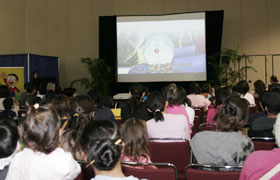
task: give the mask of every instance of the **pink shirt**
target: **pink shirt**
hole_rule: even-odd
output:
[[[211,102],[206,98],[202,95],[198,94],[191,94],[187,96],[191,101],[193,107],[194,106],[206,106],[206,107],[210,106]]]
[[[215,108],[211,108],[213,109],[208,109],[206,123],[217,123],[213,120],[217,112],[217,109]]]
[[[163,114],[165,120],[156,122],[154,119],[147,121],[147,126],[148,134],[150,138],[185,138],[189,140],[190,140],[190,136],[189,129],[192,129],[190,128],[189,128],[187,120],[185,116],[181,114],[173,115],[175,114]]]
[[[152,163],[152,162],[149,156],[147,155],[145,156],[143,156],[139,157],[139,158],[137,162],[139,163]],[[127,156],[122,153],[121,157],[123,162],[136,162],[132,157]],[[154,166],[144,166],[141,165],[137,166],[128,166],[131,167],[139,169],[149,168],[156,169],[158,168]]]
[[[256,151],[250,154],[247,158],[242,169],[241,175],[240,176],[240,180],[255,180],[260,178],[265,174],[279,163],[280,163],[280,148],[274,148],[273,150],[267,151]],[[272,180],[279,180],[280,178],[280,172],[278,172],[275,176],[270,179]]]
[[[190,119],[184,106],[182,105],[174,105],[171,107],[172,106],[167,106],[166,109],[166,113],[168,114],[172,114],[176,115],[177,114],[181,114],[185,116],[186,117],[189,129],[189,133],[191,134],[192,133]]]

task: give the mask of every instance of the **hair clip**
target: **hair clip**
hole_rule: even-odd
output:
[[[37,109],[41,106],[37,103],[36,103],[33,105],[34,109]]]
[[[79,117],[79,114],[78,113],[74,113],[73,116],[74,117]]]
[[[87,168],[92,165],[95,161],[96,160],[92,160],[89,164],[86,165],[86,169]]]
[[[114,144],[117,145],[121,143],[123,141],[119,138],[117,141],[116,140]]]
[[[155,112],[160,112],[160,109],[156,109]]]

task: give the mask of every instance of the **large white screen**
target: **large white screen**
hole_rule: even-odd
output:
[[[205,13],[186,13],[188,14],[183,14],[156,16],[141,16],[117,17],[117,72],[118,82],[145,82],[168,81],[191,81],[206,80],[206,62],[205,39]]]

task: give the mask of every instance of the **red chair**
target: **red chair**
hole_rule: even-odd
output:
[[[257,106],[250,106],[249,109],[249,115],[259,112],[257,110]]]
[[[190,162],[190,150],[189,143],[186,139],[182,140],[181,138],[179,142],[178,140],[180,139],[153,139],[153,141],[150,140],[149,144],[151,157],[152,162],[158,163],[161,162],[166,162],[171,163],[175,165],[178,171],[178,175],[179,179],[185,179],[185,175],[184,172],[185,168]],[[161,142],[157,140],[167,140],[170,142]],[[172,142],[169,141],[174,141]]]
[[[199,128],[199,132],[202,131],[216,131],[216,124],[208,123],[204,123],[200,124]]]
[[[258,150],[271,150],[276,147],[275,140],[274,138],[266,137],[253,137],[251,138],[252,140],[254,145],[254,149],[255,151]]]
[[[176,167],[172,164],[168,163],[144,163],[126,162],[122,162],[122,168],[125,175],[128,176],[132,175],[140,179],[159,180],[178,180],[178,176]],[[144,166],[144,168],[145,169],[139,169],[131,167],[132,166],[140,166],[138,165]],[[145,167],[146,166],[155,166],[159,169],[145,168]]]
[[[239,177],[241,172],[242,166],[217,166],[198,164],[191,164],[189,165],[188,165],[185,172],[187,177],[187,180],[239,180]],[[217,171],[217,169],[221,169],[221,168],[225,171]]]

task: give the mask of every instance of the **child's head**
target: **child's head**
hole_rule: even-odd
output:
[[[9,110],[13,109],[14,103],[14,102],[12,98],[5,98],[3,102],[3,107],[4,105],[5,110]]]
[[[61,95],[56,96],[52,101],[53,106],[57,108],[56,109],[60,117],[63,118],[65,116],[69,116],[70,108],[70,99],[66,96],[61,94]]]
[[[80,142],[82,153],[86,162],[94,167],[99,170],[112,170],[116,165],[119,162],[122,149],[122,142],[120,138],[120,134],[116,124],[110,121],[102,120],[95,120],[87,125],[82,134]]]
[[[217,101],[215,102],[216,106],[218,106],[222,104],[229,95],[230,97],[230,93],[228,89],[226,88],[220,88],[219,90],[218,88],[215,94],[216,96],[215,100]]]
[[[179,105],[184,103],[182,101],[183,97],[182,99],[182,94],[180,90],[177,85],[173,83],[166,87],[165,92],[165,96],[167,103],[168,101],[168,106]]]
[[[216,122],[217,126],[217,130],[224,132],[237,131],[241,130],[246,123],[247,125],[248,118],[248,114],[249,106],[248,101],[244,99],[237,96],[229,96],[218,110],[218,111],[214,119]]]
[[[26,146],[34,151],[39,151],[47,154],[51,152],[57,148],[59,141],[59,132],[60,122],[58,114],[52,106],[45,105],[43,106],[39,106],[39,104],[35,104],[27,113],[22,125],[23,133],[23,140]]]
[[[164,120],[164,118],[162,112],[164,111],[165,105],[165,100],[163,96],[160,92],[156,91],[154,92],[153,92],[148,96],[147,103],[148,110],[152,112],[154,115],[155,122],[156,121]]]
[[[124,140],[125,146],[124,151],[124,155],[134,158],[135,162],[139,160],[140,156],[144,156],[149,155],[149,146],[148,148],[149,139],[147,131],[146,123],[144,120],[140,120],[133,118],[126,120],[125,122],[121,127],[120,131],[123,142]]]
[[[0,159],[3,158],[8,157],[14,153],[16,149],[18,140],[19,140],[19,135],[18,131],[17,126],[14,122],[8,119],[5,119],[1,118],[0,121]]]

